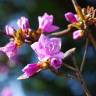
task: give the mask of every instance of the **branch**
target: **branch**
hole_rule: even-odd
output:
[[[80,16],[81,20],[85,20],[85,18],[82,12],[82,10],[80,6],[78,4],[76,0],[72,0],[72,2],[76,11],[79,16]]]
[[[71,29],[67,29],[57,32],[48,33],[47,35],[52,36],[57,36],[55,37],[63,36],[69,32],[70,30]]]
[[[76,60],[74,55],[73,58],[73,63],[75,67],[77,70],[76,74],[77,80],[79,80],[84,91],[85,95],[83,96],[87,95],[85,96],[91,96],[91,95],[87,87],[85,80],[84,80],[82,75],[76,63]]]
[[[76,79],[76,77],[71,74],[67,74],[65,73],[52,70],[50,71],[52,72],[56,75],[62,77],[64,77],[66,79]]]
[[[77,69],[69,65],[64,63],[63,66],[64,66],[69,69],[75,72],[77,71]]]
[[[84,53],[82,61],[80,68],[81,73],[83,70],[84,65],[86,57],[87,50],[88,46],[88,38],[86,38],[86,41]]]

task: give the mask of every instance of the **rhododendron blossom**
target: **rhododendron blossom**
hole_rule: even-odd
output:
[[[33,43],[31,46],[32,48],[36,53],[37,54],[40,61],[45,61],[49,59],[53,61],[50,62],[52,63],[51,66],[55,69],[60,68],[60,67],[62,63],[63,62],[61,62],[64,57],[64,53],[60,51],[61,47],[61,39],[59,38],[49,38],[42,34],[39,39],[38,42]],[[55,58],[57,62],[56,63],[54,63],[53,58]],[[57,63],[58,61],[58,64],[55,64]]]
[[[43,32],[51,32],[55,31],[59,29],[59,27],[55,25],[53,25],[53,15],[49,15],[46,13],[42,16],[38,16],[39,26],[39,28],[43,30]]]
[[[24,67],[22,71],[25,73],[18,78],[19,79],[25,79],[30,77],[31,76],[32,76],[43,69],[49,68],[50,67],[54,69],[54,70],[58,70],[60,68],[62,64],[62,60],[64,57],[64,53],[60,51],[61,47],[61,39],[59,38],[50,38],[46,36],[43,34],[42,34],[39,39],[38,42],[36,42],[31,45],[32,48],[36,53],[38,57],[39,61],[40,62],[36,63],[28,64],[28,65]]]

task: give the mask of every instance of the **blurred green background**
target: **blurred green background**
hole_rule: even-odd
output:
[[[36,58],[35,54],[28,45],[27,45],[22,46],[18,51],[19,59],[21,64],[19,65],[17,65],[13,68],[11,68],[8,74],[0,74],[0,91],[1,93],[3,89],[7,87],[9,87],[12,89],[13,95],[11,96],[84,96],[82,88],[78,81],[71,79],[73,80],[68,80],[63,77],[59,77],[54,74],[48,70],[39,73],[39,74],[32,78],[26,80],[20,81],[19,82],[16,78],[22,74],[22,73],[21,69],[27,64],[36,61],[37,56]],[[34,29],[38,27],[38,16],[41,16],[46,12],[54,15],[54,23],[60,27],[60,31],[61,30],[68,27],[67,26],[68,22],[66,21],[63,14],[69,11],[75,12],[74,8],[72,4],[71,0],[0,0],[0,46],[4,46],[9,40],[9,38],[2,34],[5,31],[4,28],[6,24],[9,24],[17,28],[16,22],[21,16],[25,16],[29,18],[30,22],[31,28]],[[87,58],[83,75],[84,75],[84,77],[87,82],[89,89],[91,90],[92,96],[96,96],[96,55],[91,44],[90,44],[88,48]],[[78,66],[79,66],[82,59],[82,55],[84,50],[83,47],[84,43],[83,40],[74,41],[71,36],[67,36],[62,38],[62,49],[64,52],[70,48],[75,47],[77,48],[76,53],[77,53],[76,56],[78,62]],[[78,2],[82,7],[86,7],[88,5],[94,5],[92,6],[96,7],[96,0],[78,0]],[[64,69],[63,69],[65,73],[69,72],[68,70]]]

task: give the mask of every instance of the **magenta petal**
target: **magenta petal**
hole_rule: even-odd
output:
[[[17,22],[19,28],[23,29],[21,30],[25,30],[29,28],[30,28],[30,26],[28,18],[24,17],[21,17]]]
[[[43,32],[50,32],[55,31],[59,29],[60,28],[54,25],[53,24],[53,15],[49,15],[46,13],[42,16],[38,16],[39,26],[39,28],[43,30]]]
[[[61,48],[61,39],[59,38],[52,38],[48,40],[45,46],[46,53],[51,55],[55,54],[59,52]]]
[[[55,58],[51,58],[51,66],[56,70],[60,68],[62,63],[62,59]]]
[[[46,44],[49,40],[49,38],[43,34],[42,33],[38,41],[42,46],[43,47],[45,47]],[[43,42],[44,42],[44,43],[43,44]]]
[[[4,51],[4,48],[2,47],[0,47],[0,51]]]
[[[82,37],[83,33],[82,30],[77,30],[73,32],[73,39],[80,39],[78,38]]]
[[[5,26],[6,34],[7,35],[13,36],[15,32],[15,29],[12,27],[8,25]]]
[[[45,60],[46,60],[52,57],[53,58],[54,57],[62,59],[64,58],[64,53],[60,51],[61,47],[61,39],[59,38],[49,38],[43,34],[42,34],[39,39],[38,42],[33,43],[31,46],[34,51],[35,51],[38,56],[39,60],[42,60],[40,61]]]
[[[23,73],[29,77],[32,76],[36,73],[40,71],[40,66],[37,64],[28,64],[28,65],[24,67],[22,71],[25,72]]]
[[[51,32],[55,31],[59,29],[59,27],[54,25],[53,25],[46,27],[44,30],[44,32]]]
[[[32,44],[31,47],[36,53],[38,55],[38,59],[41,60],[45,58],[46,56],[46,54],[44,50],[42,45],[41,44],[41,43],[36,42]]]
[[[60,53],[55,54],[54,57],[62,59],[64,58],[64,53],[62,52],[58,52]]]
[[[77,20],[75,16],[72,12],[67,12],[65,15],[66,20],[72,23],[76,23],[77,21]]]
[[[53,53],[57,52],[56,53],[60,51],[61,47],[61,38],[50,38],[50,44],[52,42],[54,46],[55,52]]]
[[[15,42],[11,41],[6,45],[4,46],[2,50],[6,53],[9,58],[10,58],[16,55],[17,51],[17,46]]]

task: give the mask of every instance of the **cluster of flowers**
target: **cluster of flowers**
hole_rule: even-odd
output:
[[[51,32],[55,31],[59,29],[59,27],[55,25],[53,25],[53,15],[49,15],[46,13],[42,16],[40,16],[38,17],[39,25],[37,30],[39,30],[39,36],[37,40],[35,38],[35,42],[34,43],[30,43],[31,48],[35,51],[38,57],[39,61],[37,64],[29,64],[23,69],[24,75],[27,78],[33,75],[43,69],[50,67],[54,68],[56,70],[61,67],[63,56],[64,58],[64,53],[60,51],[61,47],[61,39],[59,38],[50,38],[44,35],[43,33],[48,32],[48,33]],[[8,25],[7,24],[5,28],[6,32],[6,35],[10,36],[11,38],[9,43],[3,47],[0,48],[0,51],[2,51],[6,53],[9,58],[10,59],[16,55],[18,47],[20,47],[23,43],[27,43],[28,41],[29,39],[29,41],[33,40],[32,35],[34,34],[35,36],[35,32],[30,28],[30,26],[28,18],[24,17],[21,17],[17,22],[19,29],[17,30],[12,26]]]
[[[17,51],[17,48],[21,46],[23,43],[27,43],[34,40],[32,39],[35,39],[35,31],[34,33],[30,27],[29,21],[28,18],[24,17],[21,17],[17,22],[19,28],[18,30],[14,30],[16,29],[12,26],[8,25],[7,24],[5,28],[6,34],[7,35],[11,37],[11,38],[9,43],[3,47],[0,48],[0,50],[6,53],[9,58],[13,57],[13,55],[14,57]],[[39,36],[38,38],[40,37],[41,33],[46,32],[50,32],[58,30],[60,28],[57,26],[53,25],[53,17],[52,15],[48,15],[46,12],[43,16],[40,16],[38,17],[39,25],[38,29],[40,33],[39,32]],[[38,35],[37,33],[36,35]]]
[[[17,30],[12,26],[8,25],[5,27],[6,31],[6,35],[10,36],[11,38],[9,43],[3,47],[0,48],[0,51],[2,51],[6,53],[9,58],[10,59],[15,56],[17,52],[17,48],[21,46],[24,43],[28,43],[31,47],[36,53],[38,57],[38,63],[36,63],[28,64],[22,71],[25,73],[18,78],[19,79],[23,79],[28,78],[32,76],[36,73],[42,70],[42,69],[51,68],[54,70],[58,70],[62,65],[62,59],[64,59],[64,53],[60,51],[61,47],[61,40],[60,38],[52,37],[51,38],[43,34],[46,33],[47,31],[47,33],[55,31],[59,29],[59,27],[55,25],[53,25],[53,15],[49,15],[46,13],[42,16],[38,16],[38,19],[39,25],[36,31],[32,30],[30,27],[29,21],[28,18],[24,17],[21,17],[17,22],[19,29]],[[76,14],[71,13],[73,12],[69,12],[65,14],[65,17],[67,21],[71,22],[72,26],[74,26],[79,30],[74,31],[73,34],[73,39],[77,39],[83,36],[84,33],[82,29],[81,30],[82,21],[78,15]]]

